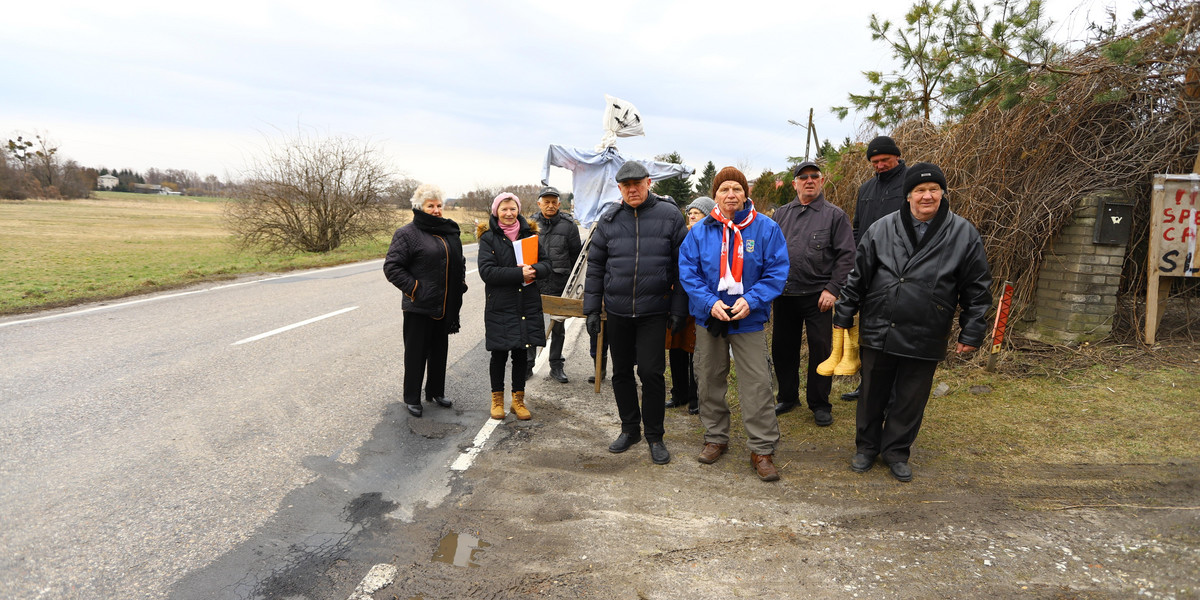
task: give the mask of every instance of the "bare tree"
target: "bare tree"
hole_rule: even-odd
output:
[[[230,201],[226,213],[228,225],[244,246],[274,251],[326,252],[353,241],[372,238],[390,232],[396,220],[395,207],[385,202],[389,188],[394,184],[394,177],[375,147],[369,142],[347,137],[312,137],[300,132],[294,137],[269,145],[264,155],[253,162],[247,174],[244,190],[247,199]]]

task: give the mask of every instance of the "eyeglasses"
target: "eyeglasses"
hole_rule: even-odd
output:
[[[818,179],[823,176],[819,173],[813,173],[803,174],[795,175],[794,179],[802,181],[808,179]]]

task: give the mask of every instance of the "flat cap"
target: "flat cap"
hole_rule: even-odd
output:
[[[544,186],[539,192],[538,197],[539,199],[543,197],[548,196],[561,197],[561,195],[555,187],[551,186]]]
[[[799,175],[804,169],[809,168],[815,168],[820,172],[822,170],[816,162],[812,161],[803,161],[794,168],[792,172],[793,176]]]
[[[631,161],[623,164],[618,171],[615,178],[617,182],[624,182],[634,180],[641,180],[649,177],[649,173],[641,163]]]

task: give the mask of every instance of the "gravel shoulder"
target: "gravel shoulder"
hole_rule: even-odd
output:
[[[862,475],[847,468],[853,449],[853,404],[835,405],[836,427],[845,428],[845,444],[831,447],[806,442],[803,434],[784,437],[776,457],[783,480],[765,484],[755,477],[743,439],[732,440],[729,453],[712,466],[695,461],[703,440],[698,418],[668,409],[666,442],[674,457],[668,466],[653,466],[644,443],[619,456],[606,451],[619,429],[610,384],[593,394],[581,366],[568,363],[571,383],[564,386],[539,375],[529,382],[527,399],[535,420],[521,423],[509,415],[471,469],[457,479],[453,502],[418,511],[415,521],[397,528],[414,549],[394,556],[400,572],[394,583],[375,592],[373,598],[644,598],[648,599],[767,598],[1199,598],[1200,589],[1200,464],[1167,459],[1145,464],[1080,464],[1046,461],[1005,467],[986,461],[952,461],[916,444],[913,460],[915,479],[907,484],[896,482],[881,465]],[[441,542],[478,537],[478,549],[467,548],[457,563],[432,559]]]

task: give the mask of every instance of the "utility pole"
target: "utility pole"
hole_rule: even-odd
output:
[[[806,148],[804,158],[805,161],[809,160],[810,155],[811,141],[817,141],[818,147],[820,143],[817,135],[813,121],[813,114],[814,110],[810,107],[810,111],[807,125],[802,124],[791,119],[788,119],[788,123],[806,129]]]

